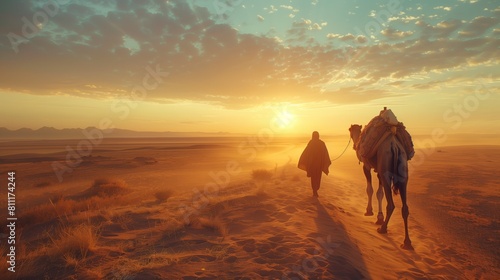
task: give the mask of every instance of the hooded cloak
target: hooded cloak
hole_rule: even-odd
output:
[[[328,151],[325,144],[322,140],[313,138],[309,142],[299,158],[298,168],[303,170],[307,172],[307,176],[310,177],[314,174],[321,174],[323,171],[327,176],[329,173],[329,167],[331,164],[331,162]]]

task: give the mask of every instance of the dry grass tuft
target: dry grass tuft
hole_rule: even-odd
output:
[[[273,177],[273,173],[270,171],[263,169],[252,170],[252,179],[256,180],[260,180],[265,181],[269,180]]]
[[[51,197],[47,203],[25,209],[21,209],[20,216],[23,223],[27,225],[34,223],[38,224],[49,221],[56,218],[67,220],[71,215],[84,211],[95,210],[102,210],[114,205],[124,203],[123,196],[117,197],[111,194],[119,195],[128,191],[120,183],[106,181],[96,180],[93,186],[87,190],[84,194],[79,197],[79,200],[70,199],[58,194]]]
[[[50,200],[52,203],[56,203],[64,199],[64,194],[60,193],[56,194],[55,194],[51,196]]]
[[[107,179],[103,178],[104,179],[96,179],[91,187],[87,190],[86,194],[89,196],[97,196],[102,197],[109,196],[113,196],[128,193],[125,182],[118,180]]]
[[[61,229],[56,239],[52,239],[52,249],[48,253],[54,256],[62,258],[65,262],[67,266],[77,266],[79,262],[85,259],[89,251],[95,248],[98,239],[97,232],[91,225],[86,224],[82,224],[74,227],[66,227]]]
[[[73,200],[67,200],[63,198],[56,200],[56,202],[50,201],[50,203],[42,204],[20,212],[20,219],[23,223],[27,224],[37,223],[41,223],[52,220],[52,219],[65,217],[74,213],[80,210],[84,210],[81,204]]]
[[[173,194],[173,191],[169,190],[166,190],[162,191],[156,191],[154,195],[158,203],[166,202]]]

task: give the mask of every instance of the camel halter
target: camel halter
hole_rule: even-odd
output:
[[[330,161],[332,161],[332,162],[340,158],[345,152],[349,146],[351,141],[351,137],[349,137],[349,140],[347,145],[342,153],[336,158]]]

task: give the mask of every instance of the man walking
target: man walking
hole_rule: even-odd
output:
[[[324,142],[319,139],[319,134],[316,130],[312,134],[312,139],[311,139],[302,153],[299,160],[298,167],[299,168],[307,172],[307,177],[311,177],[311,187],[313,191],[313,196],[318,198],[318,191],[320,187],[321,178],[323,171],[327,176],[329,173],[329,167],[331,164],[331,162],[328,151]]]

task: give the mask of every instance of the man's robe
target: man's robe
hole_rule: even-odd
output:
[[[325,144],[322,140],[316,139],[318,140],[312,139],[314,140],[310,140],[308,144],[302,153],[299,159],[298,168],[306,171],[308,177],[321,174],[323,171],[327,176],[329,173],[329,166],[331,165],[331,161]]]

